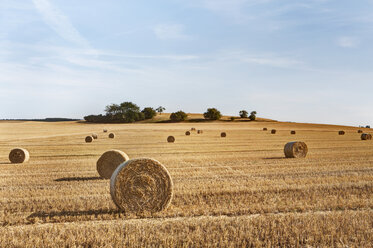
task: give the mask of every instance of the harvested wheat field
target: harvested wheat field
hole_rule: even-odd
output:
[[[30,246],[43,247],[68,246],[97,247],[110,246],[131,247],[158,246],[263,247],[373,247],[373,141],[361,141],[358,128],[334,126],[273,122],[232,122],[139,124],[87,124],[76,122],[45,123],[41,122],[4,122],[0,126],[0,247]],[[152,158],[164,164],[173,180],[173,197],[169,207],[162,211],[138,215],[121,213],[110,196],[110,180],[101,178],[96,169],[96,162],[103,153],[113,149],[123,151],[131,158]],[[308,153],[306,158],[296,159],[285,159],[284,145],[292,141],[301,141],[307,143]],[[9,152],[15,147],[22,147],[30,152],[30,161],[20,164],[11,164],[8,158]],[[88,145],[81,139],[90,133],[100,133],[104,128],[116,133],[116,139],[110,139],[106,134]],[[202,135],[184,135],[192,127],[204,131]],[[166,141],[170,134],[178,141],[172,144]],[[271,131],[263,131],[264,127],[277,130],[276,135],[271,135]],[[230,134],[224,140],[220,136],[222,130]],[[344,129],[346,135],[338,136],[338,131]],[[290,134],[290,130],[296,130],[296,136]],[[368,129],[364,129],[364,133],[373,133]]]

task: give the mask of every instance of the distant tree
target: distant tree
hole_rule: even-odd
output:
[[[367,125],[366,128],[371,128],[370,125]]]
[[[257,112],[256,111],[252,111],[250,114],[249,118],[251,121],[255,121],[256,120],[256,116]]]
[[[183,121],[187,119],[187,114],[184,112],[180,110],[181,111],[179,111],[172,113],[171,113],[170,117],[171,121],[178,122]]]
[[[107,117],[110,122],[129,123],[137,121],[142,120],[145,118],[144,113],[141,112],[139,107],[135,104],[131,102],[124,102],[119,105],[116,104],[108,105],[105,109]]]
[[[232,121],[234,121],[236,118],[237,117],[231,116],[230,119]]]
[[[141,112],[144,114],[144,118],[147,119],[152,119],[155,115],[156,117],[156,112],[153,108],[149,107],[144,108]]]
[[[157,112],[161,114],[161,112],[162,114],[164,110],[166,110],[164,107],[160,106],[156,109]]]
[[[222,116],[220,112],[220,111],[215,108],[208,108],[206,113],[205,111],[204,115],[203,113],[205,119],[212,120],[219,120]]]
[[[245,110],[241,110],[239,113],[240,117],[243,118],[248,118],[248,112]]]

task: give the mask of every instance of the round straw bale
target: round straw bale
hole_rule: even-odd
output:
[[[103,132],[106,133],[107,131],[107,129],[103,129]]]
[[[117,167],[124,162],[129,160],[129,158],[127,154],[122,151],[118,150],[109,150],[101,155],[96,164],[96,168],[99,174],[102,178],[109,179],[111,178],[111,176]]]
[[[267,128],[263,128],[263,131],[267,131],[268,129]]]
[[[118,208],[127,213],[131,213],[140,214],[148,212],[152,213],[161,211],[165,209],[170,205],[173,195],[173,184],[172,179],[167,169],[159,162],[153,159],[145,158],[138,159],[133,159],[121,164],[115,171],[112,176],[110,182],[110,192],[114,202]]]
[[[203,130],[198,130],[197,132],[198,134],[202,134],[203,132]]]
[[[284,148],[284,151],[286,158],[302,158],[306,157],[308,150],[308,149],[307,145],[303,142],[290,142],[286,144]]]
[[[345,131],[339,131],[338,134],[341,135],[345,135]]]
[[[196,131],[196,128],[191,128],[191,131]]]
[[[99,137],[97,136],[99,135],[95,134],[90,135],[94,138],[92,139],[97,139]]]
[[[221,135],[221,137],[226,137],[226,133],[224,132],[222,132]]]
[[[276,129],[272,129],[271,132],[271,134],[276,134]]]
[[[293,135],[297,134],[296,133],[296,131],[292,130],[291,133]]]
[[[112,139],[115,138],[115,134],[114,133],[110,133],[108,137]]]
[[[28,161],[30,156],[29,157],[29,153],[26,149],[22,148],[15,148],[11,150],[9,154],[9,159],[11,162],[12,163],[23,163]]]
[[[189,136],[191,134],[190,131],[186,131],[185,134],[187,136]]]
[[[86,136],[85,141],[87,143],[91,143],[93,141],[93,137],[91,136]]]
[[[169,136],[168,135],[167,142],[172,143],[176,142],[175,141],[175,137],[173,136]]]
[[[359,133],[363,133],[363,131],[361,130],[356,131]]]
[[[372,135],[371,134],[363,133],[361,136],[361,140],[372,140]]]

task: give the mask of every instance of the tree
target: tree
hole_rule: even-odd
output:
[[[171,112],[170,118],[172,121],[177,122],[183,121],[187,119],[187,114],[184,112],[180,110],[181,111],[179,111],[172,113]]]
[[[255,121],[256,120],[256,116],[257,112],[256,111],[252,111],[250,114],[249,118],[251,121]]]
[[[153,108],[149,107],[144,108],[141,112],[144,114],[144,118],[147,119],[152,119],[155,115],[156,117],[156,112]]]
[[[164,110],[166,110],[164,107],[160,106],[155,110],[161,114]]]
[[[243,118],[248,118],[248,112],[245,110],[241,110],[239,113],[240,117]]]
[[[219,120],[222,116],[220,112],[220,111],[215,108],[209,108],[206,110],[208,111],[203,114],[205,119],[214,120]]]
[[[137,121],[142,120],[145,118],[144,113],[140,112],[140,108],[135,104],[131,102],[124,102],[119,105],[115,104],[109,105],[105,108],[106,114],[110,122],[120,122],[129,123]]]

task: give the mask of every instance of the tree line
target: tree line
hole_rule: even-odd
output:
[[[90,115],[83,117],[87,122],[98,123],[131,123],[139,121],[151,119],[155,117],[157,113],[162,114],[166,109],[160,105],[158,108],[146,107],[141,110],[139,106],[131,102],[124,102],[120,104],[113,104],[106,106],[104,115]],[[222,115],[218,109],[214,108],[208,108],[206,112],[203,115],[206,120],[217,120],[221,119]],[[174,122],[178,122],[187,120],[188,116],[186,113],[180,110],[176,112],[171,113],[170,117],[170,121]],[[256,120],[257,111],[252,111],[249,116],[247,110],[241,110],[239,114],[241,118],[248,118],[253,121]]]

